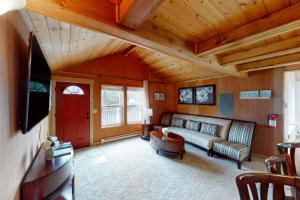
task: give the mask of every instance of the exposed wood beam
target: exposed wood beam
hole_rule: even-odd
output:
[[[28,0],[26,7],[30,10],[73,24],[77,25],[109,35],[139,46],[160,52],[169,56],[170,56],[193,63],[201,68],[208,69],[230,75],[243,77],[247,76],[247,73],[239,73],[233,66],[227,67],[223,67],[218,64],[207,62],[207,60],[197,57],[187,46],[187,42],[177,37],[162,30],[160,30],[150,24],[145,24],[136,30],[130,30],[116,23],[114,17],[114,7],[115,5],[105,0],[92,1],[94,0],[87,1],[77,0],[68,1],[62,0]]]
[[[134,53],[134,50],[139,46],[134,45],[130,45],[127,49],[124,50],[124,56],[129,56],[133,51]]]
[[[300,53],[295,53],[293,54],[292,54],[281,56],[276,57],[263,60],[242,64],[237,65],[238,72],[239,71],[252,71],[266,69],[280,67],[298,64],[300,64]]]
[[[297,65],[291,65],[287,66],[284,68],[286,72],[287,71],[299,71],[300,69],[300,64],[295,64]]]
[[[291,6],[276,12],[263,18],[257,20],[220,35],[207,41],[201,42],[195,44],[195,53],[199,56],[203,55],[216,54],[221,53],[228,50],[239,47],[248,43],[265,39],[300,27],[300,2]]]
[[[243,63],[256,61],[278,56],[294,53],[300,51],[300,36],[296,36],[298,37],[289,38],[289,39],[282,40],[272,43],[246,50],[237,52],[233,54],[222,56],[221,55],[219,59],[221,64],[224,65],[228,64],[230,65],[235,64],[239,64]]]
[[[148,18],[163,1],[164,0],[123,0],[117,7],[116,12],[117,22],[120,23],[125,26],[132,29],[136,29],[137,28],[145,22]]]

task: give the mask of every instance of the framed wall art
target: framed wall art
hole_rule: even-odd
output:
[[[165,96],[164,93],[160,92],[155,92],[154,95],[154,99],[158,101],[162,101],[165,100]]]
[[[179,88],[178,91],[178,103],[181,104],[194,104],[194,89],[193,87],[190,87],[186,88]]]
[[[204,85],[206,86],[201,86],[195,87],[195,104],[202,105],[215,105],[216,103],[216,92],[215,90],[216,86],[214,85]]]

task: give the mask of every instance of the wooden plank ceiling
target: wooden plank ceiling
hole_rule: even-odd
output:
[[[127,51],[148,65],[150,70],[167,81],[175,82],[218,77],[228,75],[243,76],[244,72],[276,67],[299,64],[300,60],[297,60],[300,49],[300,17],[296,16],[289,20],[288,13],[297,12],[300,0],[167,0],[157,3],[155,11],[150,14],[147,20],[138,27],[134,21],[136,30],[129,30],[121,26],[107,23],[114,16],[109,16],[102,22],[102,18],[97,14],[95,6],[89,8],[85,7],[72,10],[72,3],[64,2],[56,6],[62,6],[63,10],[49,12],[37,3],[42,5],[40,0],[28,0],[29,9],[42,13],[38,14],[31,11],[27,12],[29,20],[32,24],[53,71],[65,69],[70,66],[80,64],[93,59],[98,58],[121,51]],[[241,34],[248,35],[255,34],[253,30],[247,31],[247,24],[263,24],[260,19],[274,21],[280,18],[284,22],[292,24],[283,28],[274,30],[270,36],[257,36],[229,48],[225,47],[213,53],[203,55],[199,52],[194,53],[194,45],[197,52],[201,48],[201,44],[207,42],[239,28],[245,32]],[[92,21],[85,24],[84,20],[71,20],[67,16],[69,9],[73,14],[77,12],[93,20],[98,20],[112,28],[108,29],[99,27]],[[54,7],[59,0],[43,0]],[[114,2],[118,5],[121,1],[110,1],[108,7]],[[55,13],[66,11],[66,15]],[[113,28],[119,29],[121,32],[115,32]],[[48,14],[59,19],[50,18]],[[97,0],[104,2],[105,0]]]

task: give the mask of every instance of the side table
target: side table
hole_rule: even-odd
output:
[[[143,131],[141,137],[143,139],[149,141],[150,139],[150,131],[152,131],[153,127],[153,125],[151,124],[144,124],[143,127]]]

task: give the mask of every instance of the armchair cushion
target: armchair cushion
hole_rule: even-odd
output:
[[[249,148],[246,146],[242,144],[229,142],[227,141],[217,141],[213,143],[213,151],[219,153],[220,153],[229,157],[237,160],[242,161],[248,157],[249,155]]]

